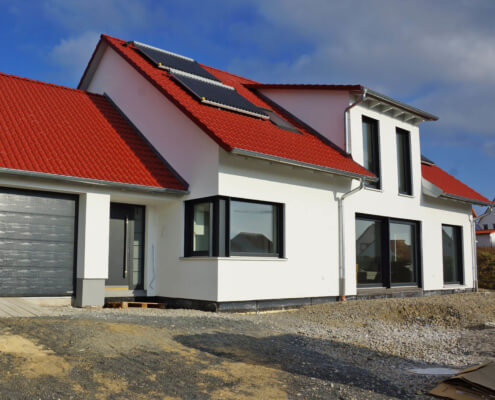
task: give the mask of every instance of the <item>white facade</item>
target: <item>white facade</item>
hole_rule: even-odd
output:
[[[30,187],[79,195],[77,278],[103,280],[108,277],[110,207],[113,202],[146,206],[144,269],[144,288],[146,296],[223,302],[351,296],[358,294],[356,270],[356,213],[418,222],[420,231],[420,286],[424,291],[452,289],[452,285],[445,285],[443,277],[442,224],[462,226],[463,266],[463,284],[455,287],[462,289],[473,288],[473,247],[471,205],[423,195],[422,187],[420,139],[418,126],[361,105],[352,108],[349,115],[350,139],[349,147],[356,162],[363,164],[362,117],[366,116],[378,120],[382,188],[378,190],[365,188],[343,200],[344,253],[339,258],[339,197],[360,185],[358,181],[348,177],[231,154],[224,151],[155,87],[114,51],[103,43],[90,76],[85,83],[88,91],[107,95],[189,185],[189,194],[182,195],[140,193],[98,186],[27,179],[21,183],[10,177],[0,179],[0,185]],[[222,196],[284,204],[284,257],[184,257],[185,200]],[[353,101],[347,91],[265,90],[264,94],[344,149],[346,144],[344,111]],[[412,195],[400,195],[398,191],[396,127],[410,131],[412,178]],[[133,295],[132,291],[115,291],[107,286],[104,296],[112,297]],[[345,288],[340,288],[339,275],[341,267],[345,272]]]

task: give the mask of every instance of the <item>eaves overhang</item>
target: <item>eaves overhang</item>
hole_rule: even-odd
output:
[[[47,179],[65,182],[92,185],[132,192],[142,192],[169,195],[173,194],[176,195],[184,195],[189,194],[189,190],[185,190],[150,186],[136,184],[102,180],[96,179],[63,175],[33,171],[22,170],[6,168],[0,168],[0,174],[12,175],[14,176],[34,178]]]
[[[233,148],[230,153],[237,155],[260,159],[273,162],[300,167],[331,174],[338,175],[353,179],[365,180],[367,181],[374,182],[379,179],[375,176],[369,176],[365,175],[318,165],[285,158],[263,153],[243,149],[237,148]]]
[[[367,89],[367,94],[365,103],[368,107],[373,108],[380,107],[379,111],[386,113],[390,113],[392,117],[402,119],[406,122],[418,123],[424,121],[435,121],[439,119],[438,116],[428,113],[418,108],[412,106],[368,88]]]
[[[433,198],[442,198],[455,201],[471,204],[482,206],[491,206],[494,204],[491,202],[485,202],[452,194],[444,192],[441,188],[422,177],[422,186],[423,194]]]

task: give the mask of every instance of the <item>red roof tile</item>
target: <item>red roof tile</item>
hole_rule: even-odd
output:
[[[294,121],[290,121],[300,130],[301,134],[280,129],[269,121],[259,119],[202,104],[195,99],[172,79],[169,73],[152,65],[148,60],[141,56],[133,45],[112,37],[101,35],[103,39],[149,81],[174,103],[227,152],[236,149],[240,149],[281,158],[319,166],[360,176],[375,177],[372,173],[353,161],[351,157],[327,144]],[[204,67],[225,84],[232,86],[243,96],[256,105],[275,111],[270,105],[243,85],[257,83],[251,80],[208,67]]]
[[[477,229],[476,234],[488,234],[495,233],[495,229],[491,229],[493,230],[478,230]]]
[[[490,200],[475,191],[463,183],[440,168],[438,166],[424,163],[422,163],[422,175],[425,179],[441,189],[444,193],[462,198],[468,200],[472,200],[474,203],[491,204]]]
[[[187,189],[183,184],[140,137],[105,97],[77,90],[0,73],[0,168],[19,170],[104,181],[153,187],[183,190]]]

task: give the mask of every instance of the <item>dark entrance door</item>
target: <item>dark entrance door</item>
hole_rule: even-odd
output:
[[[144,233],[144,207],[117,203],[112,203],[110,211],[110,231],[109,254],[109,276],[106,282],[106,286],[115,286],[132,289],[143,289]]]

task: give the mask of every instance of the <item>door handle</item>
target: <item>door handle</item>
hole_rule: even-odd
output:
[[[124,253],[125,254],[124,261],[124,278],[128,277],[127,276],[128,268],[128,255],[129,257],[128,250],[128,217],[126,217],[125,222],[125,228]]]

